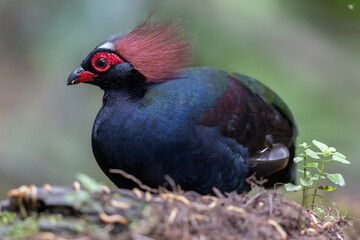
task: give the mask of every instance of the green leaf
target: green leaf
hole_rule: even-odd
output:
[[[336,161],[346,164],[350,164],[350,162],[344,158],[340,156],[335,153],[332,157],[331,161],[332,160]]]
[[[336,150],[334,147],[329,147],[328,151],[329,149],[329,152],[333,153],[337,151]]]
[[[301,147],[306,148],[308,146],[306,142],[303,143],[298,145]]]
[[[312,186],[313,182],[311,179],[307,179],[307,178],[300,177],[300,184],[303,186]]]
[[[344,179],[341,174],[337,173],[333,174],[327,174],[328,179],[335,183],[336,184],[340,185],[341,186],[345,186],[345,182]]]
[[[317,180],[319,177],[319,174],[312,174],[310,178],[310,179],[315,180]],[[323,175],[319,178],[323,179],[325,179],[325,178]]]
[[[301,185],[296,185],[289,183],[288,183],[284,185],[286,189],[286,190],[290,192],[291,191],[297,191],[301,190],[302,185],[301,187]]]
[[[320,159],[320,158],[317,153],[316,153],[310,149],[306,149],[305,151],[307,155],[315,159]]]
[[[318,163],[312,162],[310,164],[309,162],[306,166],[306,167],[310,167],[317,168],[318,167]]]
[[[296,156],[293,160],[295,164],[296,164],[304,160],[304,158],[299,156],[297,158]]]
[[[318,175],[317,177],[313,176],[312,176],[308,179],[315,181],[319,180],[318,179]],[[321,179],[325,179],[325,177],[323,176],[321,176]]]
[[[330,186],[322,187],[324,186],[319,186],[318,189],[325,191],[330,191],[328,192],[336,190],[338,188]]]
[[[346,159],[346,156],[339,152],[335,152],[337,153],[334,153],[334,155],[338,155],[337,156],[342,158],[345,159]]]
[[[316,140],[314,140],[311,142],[323,152],[323,153],[327,150],[328,150],[329,147],[325,144]]]

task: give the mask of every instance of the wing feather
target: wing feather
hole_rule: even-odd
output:
[[[215,105],[211,107],[202,115],[200,120],[203,125],[211,127],[217,127],[224,136],[234,138],[241,144],[248,148],[251,158],[256,158],[264,149],[269,148],[271,149],[273,144],[281,144],[289,148],[293,144],[296,133],[296,126],[291,113],[289,109],[279,96],[263,84],[256,80],[240,74],[228,75],[228,80],[227,87],[221,96],[217,100]]]

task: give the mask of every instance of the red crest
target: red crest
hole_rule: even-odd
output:
[[[193,38],[183,32],[183,23],[178,19],[171,19],[165,18],[154,21],[150,16],[147,20],[139,25],[127,35],[118,39],[113,40],[115,46],[115,50],[137,70],[146,77],[147,80],[153,82],[160,82],[170,80],[174,78],[179,77],[180,73],[192,64]]]

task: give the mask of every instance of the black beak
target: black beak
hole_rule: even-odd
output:
[[[67,81],[67,85],[72,85],[80,83],[80,74],[84,72],[84,69],[81,67],[78,68],[70,74]]]

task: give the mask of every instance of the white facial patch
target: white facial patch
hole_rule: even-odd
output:
[[[115,45],[111,42],[105,42],[105,43],[99,46],[98,48],[102,48],[106,49],[115,50]]]

